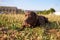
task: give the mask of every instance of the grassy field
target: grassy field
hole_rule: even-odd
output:
[[[42,15],[46,17],[47,17],[50,22],[49,24],[46,24],[46,26],[38,26],[35,28],[31,28],[33,29],[29,28],[25,28],[24,30],[20,31],[20,30],[22,27],[22,23],[24,19],[24,14],[0,14],[0,40],[60,40],[60,16],[52,15]]]

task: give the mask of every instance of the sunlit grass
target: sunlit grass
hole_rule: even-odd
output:
[[[21,27],[22,27],[22,23],[25,17],[24,14],[0,14],[0,36],[1,38],[0,39],[3,40],[7,39],[7,40],[11,39],[9,40],[60,40],[60,16],[54,15],[42,15],[46,17],[47,17],[50,22],[50,24],[46,24],[46,26],[38,26],[35,28],[25,28],[24,30],[20,31]]]

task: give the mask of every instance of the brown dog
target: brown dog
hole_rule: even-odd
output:
[[[43,25],[47,23],[48,23],[48,18],[47,18],[43,16],[38,16],[35,12],[31,11],[26,11],[25,14],[25,19],[22,25],[24,27],[33,27]]]

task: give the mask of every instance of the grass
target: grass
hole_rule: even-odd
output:
[[[33,29],[29,28],[25,28],[24,30],[20,31],[20,30],[22,27],[22,23],[24,19],[24,14],[0,14],[0,40],[60,40],[60,16],[54,15],[42,15],[46,17],[47,17],[50,22],[50,24],[46,24],[46,26],[38,26],[35,28],[31,28]]]

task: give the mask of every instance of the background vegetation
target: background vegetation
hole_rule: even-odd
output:
[[[55,10],[54,8],[50,8],[49,10],[37,11],[37,14],[44,14],[44,15],[48,14],[52,14],[56,11]]]

